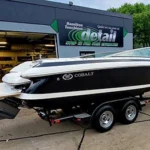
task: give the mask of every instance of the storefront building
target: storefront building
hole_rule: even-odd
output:
[[[127,15],[98,10],[76,6],[69,4],[62,4],[48,1],[40,0],[0,0],[0,68],[3,69],[10,68],[24,61],[38,59],[41,53],[43,58],[62,57],[77,57],[81,55],[93,53],[104,53],[108,52],[121,51],[133,48],[133,21],[131,16]]]

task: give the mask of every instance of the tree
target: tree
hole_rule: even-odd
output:
[[[134,42],[134,46],[135,48],[139,47],[150,46],[150,3],[149,5],[145,5],[142,3],[135,3],[134,5],[126,3],[119,8],[111,8],[107,11],[123,13],[125,14],[129,14],[133,16],[133,28]]]

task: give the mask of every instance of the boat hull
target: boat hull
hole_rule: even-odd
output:
[[[146,66],[142,67],[131,67],[104,69],[100,70],[84,71],[70,73],[54,75],[48,77],[40,78],[34,78],[32,83],[29,88],[20,95],[15,98],[27,101],[33,105],[37,106],[41,106],[58,107],[64,105],[68,105],[79,104],[87,102],[98,101],[106,101],[111,99],[122,98],[132,96],[141,95],[145,92],[150,91],[150,67]]]
[[[71,73],[62,74],[54,75],[48,77],[38,78],[33,79],[33,83],[31,85],[24,93],[33,94],[40,94],[59,93],[75,91],[86,91],[94,90],[103,89],[105,94],[105,89],[110,89],[110,91],[115,88],[120,88],[122,92],[125,87],[127,91],[128,90],[128,86],[131,91],[133,86],[133,91],[136,87],[134,89],[134,86],[141,86],[146,87],[143,85],[148,85],[146,86],[150,87],[150,67],[127,67],[125,68],[117,68],[107,69],[88,71],[83,71]]]

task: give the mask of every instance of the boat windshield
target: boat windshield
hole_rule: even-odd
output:
[[[141,48],[137,49],[129,50],[122,52],[111,55],[108,55],[108,57],[141,57],[150,58],[150,47],[144,47],[146,48]]]
[[[81,58],[89,58],[104,57],[141,57],[150,58],[150,47],[146,47],[144,48],[134,49],[132,50],[118,51],[111,52],[99,53],[85,55],[80,57]]]

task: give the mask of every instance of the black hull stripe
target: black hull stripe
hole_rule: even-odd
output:
[[[61,74],[53,75],[41,78],[35,79],[32,85],[25,92],[25,93],[36,94],[57,93],[73,91],[95,90],[98,89],[108,89],[113,88],[126,87],[150,84],[150,67],[134,67],[129,68],[125,68],[107,69],[92,71],[85,72],[85,71],[68,74]],[[68,79],[64,79],[68,76],[72,77]]]

